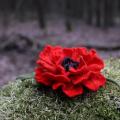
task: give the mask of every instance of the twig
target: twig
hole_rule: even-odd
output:
[[[120,85],[114,80],[107,78],[106,77],[107,81],[112,82],[112,83],[117,85],[119,88],[120,90]]]

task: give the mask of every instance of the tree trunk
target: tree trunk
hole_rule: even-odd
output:
[[[72,27],[70,19],[71,15],[71,0],[65,0],[65,14],[66,12],[65,16],[66,14],[66,19],[65,23],[66,29],[68,32],[72,31]]]
[[[91,25],[92,23],[92,17],[93,19],[92,10],[92,1],[90,0],[86,0],[86,6],[87,12],[86,10],[87,14],[86,12],[86,18],[87,24]]]
[[[110,0],[104,0],[105,4],[104,2],[104,23],[103,23],[105,28],[109,27],[114,25],[114,9],[113,11],[114,5],[114,1]]]
[[[96,19],[95,24],[97,27],[101,27],[101,11],[102,13],[101,8],[101,2],[103,1],[99,0],[96,0],[95,3],[95,7],[96,5],[95,10],[95,15]]]
[[[42,30],[43,29],[46,27],[45,14],[45,9],[44,11],[45,5],[44,0],[35,0],[35,2],[34,0],[35,4],[38,16],[39,24]]]

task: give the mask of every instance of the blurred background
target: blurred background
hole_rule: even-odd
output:
[[[75,46],[80,47],[95,48],[104,60],[110,57],[120,57],[120,0],[4,0],[0,0],[0,86],[7,83],[8,81],[15,80],[16,76],[34,71],[35,63],[39,51],[43,48],[45,44],[60,45],[67,47],[73,47]]]

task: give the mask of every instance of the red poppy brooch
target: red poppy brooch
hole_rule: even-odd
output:
[[[94,49],[89,50],[89,51],[85,48],[78,47],[68,48],[64,48],[60,46],[53,46],[47,45],[44,49],[44,50],[40,52],[39,57],[39,58],[37,61],[37,67],[35,70],[35,78],[36,82],[42,84],[46,86],[50,86],[53,90],[57,90],[59,88],[61,89],[63,93],[69,97],[74,97],[83,94],[85,90],[83,89],[87,89],[91,91],[96,91],[101,87],[105,85],[106,81],[105,77],[101,74],[101,71],[104,67],[104,63],[103,61],[98,55]]]

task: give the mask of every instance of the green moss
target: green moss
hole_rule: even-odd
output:
[[[112,58],[110,59],[105,62],[106,64],[105,68],[103,72],[107,78],[109,78],[115,81],[120,85],[120,59],[114,58]]]
[[[30,75],[22,76],[17,79],[16,82],[11,83],[6,86],[3,87],[0,91],[0,120],[120,120],[120,113],[117,109],[116,101],[120,98],[120,91],[119,93],[120,88],[113,83],[108,81],[106,86],[105,87],[100,89],[97,93],[92,93],[88,94],[91,96],[85,95],[70,99],[66,97],[61,93],[58,91],[53,91],[49,88],[46,88],[42,86],[39,86],[39,90],[38,91],[38,87],[34,81],[33,76],[33,74]],[[115,60],[117,61],[110,59],[112,60],[107,61],[106,64],[107,65],[104,71],[103,72],[106,76],[115,80],[119,82],[120,74],[120,60]]]

